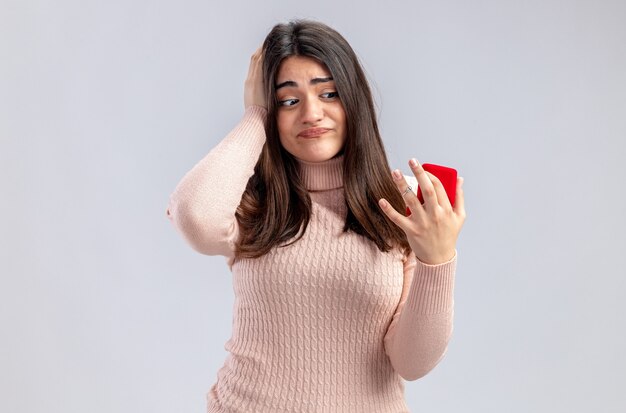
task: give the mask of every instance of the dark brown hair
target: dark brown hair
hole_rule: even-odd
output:
[[[398,246],[406,255],[410,249],[405,233],[381,211],[377,200],[384,197],[398,211],[405,212],[405,203],[390,176],[390,169],[378,128],[372,96],[367,80],[356,55],[346,40],[335,30],[321,23],[308,20],[298,20],[274,26],[264,41],[263,73],[266,89],[268,113],[265,124],[266,140],[252,176],[248,182],[236,215],[240,228],[240,236],[235,247],[237,257],[258,258],[273,248],[292,244],[302,237],[309,223],[312,208],[310,196],[300,177],[297,160],[282,147],[279,139],[276,116],[278,106],[275,90],[275,82],[281,61],[290,56],[306,56],[314,58],[326,65],[334,79],[338,94],[346,114],[346,141],[343,150],[344,157],[343,170],[345,202],[348,210],[343,231],[351,231],[371,239],[383,253]]]

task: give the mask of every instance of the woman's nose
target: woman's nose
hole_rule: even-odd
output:
[[[310,98],[305,100],[303,107],[302,119],[303,123],[314,124],[320,121],[323,117],[323,111],[322,102],[319,102],[319,100],[314,98]]]

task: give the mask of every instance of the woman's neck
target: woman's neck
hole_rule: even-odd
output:
[[[335,189],[343,187],[343,165],[344,155],[342,154],[334,158],[320,162],[314,162],[304,161],[296,158],[300,169],[303,182],[309,191],[321,191]]]

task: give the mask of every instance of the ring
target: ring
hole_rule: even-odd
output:
[[[407,186],[407,187],[403,193],[402,194],[403,197],[407,192],[412,191],[412,190],[411,186]]]

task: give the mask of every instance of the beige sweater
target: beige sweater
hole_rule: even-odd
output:
[[[342,179],[342,156],[320,163],[299,162],[313,205],[312,219],[302,239],[289,247],[274,249],[259,259],[233,259],[233,245],[239,234],[235,212],[265,141],[264,127],[265,109],[253,106],[246,109],[241,123],[184,176],[171,195],[166,213],[176,229],[195,250],[203,254],[225,256],[232,273],[235,298],[232,336],[225,344],[228,355],[215,383],[207,393],[207,412],[358,412],[395,413],[408,411],[404,398],[404,380],[416,380],[431,371],[444,356],[453,330],[453,295],[456,255],[450,262],[429,266],[416,259],[414,253],[405,258],[399,251],[383,253],[369,240],[352,232],[342,233],[346,211]],[[407,177],[416,189],[414,177]]]

